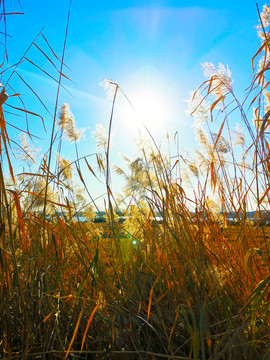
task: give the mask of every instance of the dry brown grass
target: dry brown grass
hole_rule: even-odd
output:
[[[212,100],[211,117],[215,117],[219,102],[225,115],[218,134],[211,133],[197,161],[185,159],[179,154],[175,157],[164,156],[153,141],[150,153],[142,148],[137,160],[128,164],[130,172],[127,177],[126,195],[130,195],[125,210],[126,222],[120,224],[114,211],[115,202],[110,182],[109,139],[104,154],[97,154],[96,160],[100,173],[104,176],[108,199],[106,224],[91,223],[92,209],[88,210],[89,221],[83,224],[75,215],[80,211],[81,193],[72,190],[70,179],[61,177],[62,168],[52,172],[52,151],[57,119],[58,94],[62,85],[63,50],[50,148],[37,171],[27,175],[20,187],[16,186],[10,153],[10,141],[5,123],[6,117],[3,111],[9,101],[3,89],[0,98],[1,159],[0,172],[0,353],[2,359],[90,359],[94,358],[107,359],[270,359],[269,303],[270,297],[269,228],[252,224],[244,217],[250,201],[256,202],[258,219],[262,214],[262,205],[269,195],[269,146],[266,132],[269,114],[261,104],[269,62],[263,62],[261,71],[255,74],[249,92],[261,115],[261,126],[254,131],[244,112],[244,108],[236,99],[225,78],[214,75],[201,86],[205,89],[204,97],[220,94],[217,100]],[[225,101],[230,94],[250,133],[251,143],[242,147],[245,152],[247,146],[254,160],[248,177],[236,160],[237,155],[225,134],[225,128],[229,126],[227,115],[229,111]],[[239,219],[236,227],[230,224],[218,213],[209,198],[213,193],[227,211],[235,211]],[[182,177],[185,163],[195,177],[191,182],[194,189],[194,201],[187,198]],[[75,166],[84,187],[86,175],[81,173],[78,152]],[[7,164],[13,184],[3,177],[3,163]],[[121,88],[116,83],[109,129],[112,125],[116,94]],[[264,52],[268,56],[268,36],[256,56]],[[57,190],[60,186],[65,189],[66,197],[59,196]],[[42,32],[29,47],[36,45],[40,37],[47,41]],[[92,163],[87,157],[89,173],[94,174]],[[152,219],[158,214],[164,219],[159,224]],[[50,63],[57,59],[51,48]],[[28,109],[12,109],[30,115]],[[224,79],[228,94],[224,94]],[[10,78],[10,82],[14,73],[12,67]],[[195,210],[191,212],[190,203]]]

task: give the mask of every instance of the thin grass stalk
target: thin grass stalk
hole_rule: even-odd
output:
[[[109,124],[108,136],[108,140],[106,154],[106,184],[108,201],[109,211],[109,225],[112,224],[112,230],[114,235],[115,233],[115,225],[113,209],[111,199],[111,194],[112,196],[110,185],[111,187],[110,170],[109,160],[110,152],[111,138],[112,124],[114,111],[116,100],[117,94],[119,87],[117,83],[115,83],[115,89],[112,106]]]
[[[25,301],[23,293],[23,290],[21,285],[19,272],[17,263],[13,236],[12,229],[12,225],[10,209],[10,204],[9,204],[7,196],[5,187],[5,183],[2,170],[2,164],[0,164],[0,184],[1,192],[4,198],[5,208],[6,206],[6,214],[8,223],[9,233],[9,242],[11,249],[11,254],[14,271],[17,280],[17,284],[19,291],[20,304],[22,308],[28,336],[30,336],[31,332],[30,322],[29,319],[27,311],[25,305]]]
[[[70,0],[69,3],[67,19],[65,35],[61,62],[59,75],[58,86],[57,90],[55,106],[53,120],[51,135],[50,142],[50,146],[49,150],[47,174],[45,192],[44,204],[43,213],[43,245],[45,249],[45,225],[46,211],[47,203],[48,189],[49,177],[51,162],[53,145],[54,141],[54,135],[56,123],[56,120],[58,104],[60,91],[62,78],[62,74],[64,61],[66,45],[68,32],[69,23],[71,7],[72,0]]]

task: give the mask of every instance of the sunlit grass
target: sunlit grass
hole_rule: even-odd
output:
[[[269,228],[265,225],[269,208],[269,147],[267,130],[269,113],[269,96],[266,92],[269,49],[269,38],[264,32],[269,23],[263,23],[262,46],[253,59],[254,73],[249,92],[250,102],[255,108],[255,125],[247,118],[244,107],[238,101],[234,93],[230,70],[221,65],[216,69],[209,63],[205,65],[207,79],[198,91],[192,94],[189,111],[195,118],[195,134],[198,140],[198,149],[193,154],[183,155],[177,150],[177,137],[168,135],[169,153],[163,153],[149,133],[149,140],[140,142],[134,158],[124,157],[126,164],[124,169],[110,164],[111,129],[117,93],[122,91],[119,85],[112,81],[112,106],[107,135],[100,126],[95,133],[101,152],[90,156],[79,154],[77,146],[81,132],[76,129],[68,104],[62,105],[60,113],[57,95],[50,149],[39,162],[28,130],[21,134],[18,157],[28,170],[16,177],[13,170],[11,144],[5,122],[6,115],[3,111],[10,100],[3,87],[0,99],[2,161],[0,168],[0,354],[4,359],[53,358],[107,359],[270,359],[269,321],[270,272],[269,263]],[[106,208],[104,215],[94,201],[94,194],[87,185],[86,178],[91,175],[104,182]],[[115,195],[111,186],[111,176],[123,176],[126,185],[119,197]],[[61,143],[66,137],[77,156],[75,161],[69,161],[61,151]],[[60,62],[42,33],[31,46],[36,45],[41,36],[50,50],[49,63]],[[230,113],[238,117],[246,129],[230,127]],[[218,133],[211,131],[211,119],[220,123]],[[62,86],[64,50],[63,50],[58,86]],[[13,106],[13,111],[30,115],[29,110]],[[9,170],[9,177],[3,175],[3,167]],[[105,222],[94,222],[96,214]],[[248,217],[250,210],[254,210],[254,219]],[[33,95],[45,106],[40,97],[33,91]],[[261,55],[258,72],[255,65]],[[82,171],[82,164],[87,165],[87,172]],[[52,154],[57,143],[57,155]],[[228,215],[234,216],[234,221],[229,221]]]

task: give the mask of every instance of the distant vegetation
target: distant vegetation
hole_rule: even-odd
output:
[[[177,136],[168,139],[171,149],[167,154],[160,150],[151,136],[148,142],[139,144],[136,156],[132,160],[125,156],[126,168],[112,166],[110,160],[111,129],[117,94],[122,91],[118,84],[107,79],[103,84],[112,94],[112,109],[107,136],[100,126],[95,133],[100,152],[92,156],[79,154],[77,144],[84,131],[77,129],[69,105],[58,104],[58,94],[54,111],[49,111],[39,94],[23,78],[20,72],[20,63],[11,67],[7,60],[6,36],[2,36],[4,62],[1,68],[2,90],[0,96],[1,161],[0,174],[0,358],[5,359],[186,359],[214,360],[270,359],[270,253],[269,230],[265,221],[269,209],[270,159],[269,134],[270,94],[267,89],[269,84],[270,44],[269,33],[270,9],[265,5],[261,14],[258,29],[262,44],[252,60],[253,76],[244,102],[240,102],[234,93],[230,70],[221,64],[216,68],[210,62],[203,65],[207,79],[196,92],[192,93],[189,102],[189,112],[194,118],[198,148],[193,154],[182,154],[177,151]],[[25,88],[53,118],[50,146],[37,165],[38,151],[33,144],[34,135],[22,128],[19,143],[9,137],[8,129],[15,124],[13,114],[24,114],[27,123],[29,116],[40,117],[24,107],[23,97]],[[42,31],[20,61],[36,67],[35,60],[27,57],[32,50],[38,51],[56,73],[59,92],[64,78],[64,51],[58,58]],[[86,180],[89,175],[103,179],[107,206],[103,214],[96,205]],[[117,175],[124,177],[126,186],[120,196],[114,196],[110,178]],[[61,152],[63,140],[70,141],[77,159],[71,163]],[[24,173],[15,177],[13,161],[24,163]],[[21,81],[22,89],[13,89],[11,83],[14,76]],[[254,108],[253,121],[246,111],[250,106]],[[5,23],[4,2],[1,2],[2,12],[1,21]],[[239,119],[240,126],[235,129],[235,119]],[[214,132],[211,125],[219,126],[219,130]],[[94,222],[96,216],[106,222]],[[82,166],[87,168],[88,174],[83,173]],[[234,221],[229,221],[228,216],[233,214]]]

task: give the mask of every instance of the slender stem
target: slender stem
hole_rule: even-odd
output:
[[[54,135],[56,124],[56,120],[58,105],[62,76],[62,72],[64,63],[64,59],[66,46],[67,38],[69,23],[71,7],[72,0],[70,0],[69,5],[67,20],[66,29],[63,48],[61,63],[59,77],[55,106],[54,113],[53,123],[50,141],[50,147],[48,161],[47,174],[45,192],[44,202],[43,217],[43,243],[45,246],[45,226],[46,210],[48,193],[48,189],[50,170],[52,154],[53,143],[54,141]]]
[[[115,84],[116,87],[115,90],[112,106],[110,118],[108,134],[108,141],[106,153],[106,180],[107,196],[108,196],[110,220],[113,222],[113,211],[111,201],[110,179],[110,170],[109,163],[110,147],[111,139],[112,123],[115,105],[116,101],[117,93],[119,88],[118,84]]]

